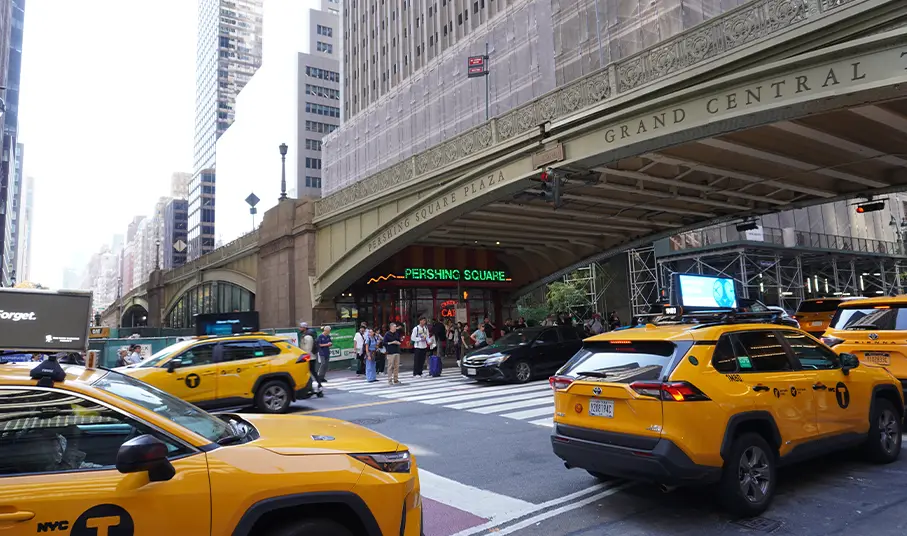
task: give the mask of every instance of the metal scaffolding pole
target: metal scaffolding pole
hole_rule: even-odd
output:
[[[648,313],[650,309],[658,300],[659,290],[658,265],[653,246],[648,248],[632,249],[628,251],[629,274],[630,284],[630,303],[633,317]]]

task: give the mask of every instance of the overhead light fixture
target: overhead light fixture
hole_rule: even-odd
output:
[[[500,245],[501,244],[499,240],[498,242],[497,240],[496,245]]]
[[[861,204],[856,207],[856,212],[859,214],[874,212],[883,210],[885,207],[885,201],[877,201],[875,202]]]
[[[736,225],[736,230],[739,232],[744,232],[758,229],[759,225],[755,220],[749,220],[751,221],[744,222]]]

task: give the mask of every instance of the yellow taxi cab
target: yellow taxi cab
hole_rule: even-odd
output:
[[[322,392],[314,393],[310,369],[310,355],[280,337],[253,333],[222,336],[207,336],[176,343],[158,352],[138,365],[119,369],[123,373],[155,386],[184,400],[208,409],[252,405],[264,413],[282,413],[287,411],[292,401],[309,398],[314,394],[321,396]]]
[[[582,468],[599,478],[617,477],[656,483],[666,487],[717,483],[724,506],[737,515],[753,516],[767,509],[775,492],[776,467],[829,451],[862,445],[871,459],[884,463],[895,461],[900,453],[904,404],[899,382],[884,368],[859,362],[852,354],[838,355],[806,333],[792,327],[774,324],[751,313],[713,318],[694,318],[667,325],[652,325],[586,338],[583,348],[550,381],[556,395],[552,448],[568,468]]]
[[[904,389],[907,389],[907,296],[869,298],[846,302],[840,305],[822,339],[829,346],[839,353],[848,353],[856,355],[861,362],[877,364],[885,367],[900,381]]]
[[[799,322],[801,329],[818,338],[822,336],[830,325],[839,305],[860,298],[844,297],[809,299],[801,301],[793,317]]]
[[[10,536],[59,533],[75,535],[286,536],[421,535],[422,523],[420,486],[415,460],[403,444],[354,424],[326,418],[286,415],[209,414],[174,396],[117,371],[61,365],[51,360],[42,363],[0,364],[0,533]]]

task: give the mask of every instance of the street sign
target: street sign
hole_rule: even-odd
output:
[[[184,252],[187,248],[187,244],[183,241],[181,240],[177,240],[173,245],[174,250],[180,253]]]
[[[489,74],[486,68],[487,66],[486,61],[488,56],[469,56],[467,63],[467,77],[470,78],[486,76]]]
[[[260,201],[260,200],[253,192],[245,199],[246,203],[250,205],[250,207],[255,207]]]

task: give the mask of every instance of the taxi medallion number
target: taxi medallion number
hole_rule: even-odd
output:
[[[474,368],[467,368],[467,375],[471,376],[475,376],[476,374],[476,369]]]
[[[614,414],[614,402],[610,400],[598,399],[591,399],[589,405],[589,416],[595,416],[613,418]]]

